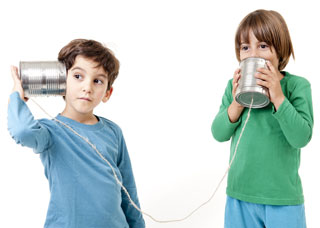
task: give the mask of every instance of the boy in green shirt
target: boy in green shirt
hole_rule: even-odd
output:
[[[310,83],[305,79],[283,71],[288,62],[291,55],[295,57],[288,29],[284,20],[280,14],[274,11],[258,10],[247,15],[240,24],[236,33],[235,42],[237,59],[241,61],[249,57],[259,57],[267,60],[267,69],[259,68],[255,76],[258,80],[257,84],[268,88],[270,97],[270,104],[264,108],[251,110],[251,114],[237,151],[237,155],[229,171],[227,190],[227,199],[225,217],[225,228],[235,227],[239,228],[244,227],[248,228],[279,227],[301,228],[306,227],[302,186],[298,171],[300,163],[300,150],[311,140],[313,124],[313,113]],[[236,69],[232,80],[229,81],[223,97],[220,109],[212,124],[212,133],[215,139],[221,142],[231,139],[230,159],[233,156],[238,139],[249,110],[235,101],[235,94],[241,74],[240,69]]]

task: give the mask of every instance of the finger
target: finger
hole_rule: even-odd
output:
[[[233,81],[233,83],[239,83],[239,81],[241,77],[241,75],[239,74],[237,75],[236,75]]]
[[[240,68],[237,68],[234,74],[239,74],[241,70]]]
[[[13,78],[14,81],[19,80],[20,82],[20,78],[18,72],[18,68],[14,66],[11,66],[11,74]]]
[[[269,89],[270,87],[270,83],[268,81],[260,80],[260,79],[256,81],[256,84],[267,88]]]
[[[268,69],[264,68],[258,68],[255,70],[259,73],[261,73],[267,75],[271,73],[272,72]]]
[[[236,82],[233,89],[234,90],[234,94],[235,93],[239,85],[239,84],[240,83]]]
[[[237,89],[239,85],[239,83],[237,80],[233,82],[232,94],[235,95]]]
[[[234,83],[238,82],[241,76],[240,71],[240,69],[236,71],[235,72],[233,79],[233,83]]]
[[[239,86],[239,84],[236,80],[233,84],[232,91],[233,97],[235,95],[236,91]]]
[[[237,68],[234,73],[233,77],[232,86],[232,93],[234,97],[237,87],[238,89],[238,84],[239,84],[238,82],[240,78],[241,75],[240,74],[241,69],[239,68]]]
[[[234,72],[233,76],[235,76],[240,73],[240,68],[237,68]]]
[[[270,61],[266,61],[267,66],[270,70],[271,72],[276,73],[276,69],[272,64]]]
[[[257,80],[258,79],[266,81],[270,80],[272,78],[268,75],[263,73],[257,72],[257,74],[256,72],[254,76]]]

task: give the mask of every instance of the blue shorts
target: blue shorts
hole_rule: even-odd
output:
[[[304,204],[291,206],[278,206],[259,204],[250,203],[235,199],[228,196],[227,199],[225,213],[225,223],[224,228],[306,228],[305,209]]]

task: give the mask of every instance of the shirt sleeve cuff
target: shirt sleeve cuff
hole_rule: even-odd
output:
[[[20,96],[19,92],[18,91],[14,91],[10,94],[9,99],[10,97],[10,101],[13,100],[23,101]]]
[[[225,126],[230,129],[235,129],[241,122],[242,116],[242,114],[236,122],[231,122],[228,115],[227,108],[223,116]]]
[[[276,117],[278,119],[280,119],[287,111],[290,105],[290,103],[288,99],[286,97],[280,106],[279,106],[278,110],[275,110],[275,108],[273,105],[273,112],[272,112],[275,118]]]

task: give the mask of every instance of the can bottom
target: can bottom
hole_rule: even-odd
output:
[[[268,105],[270,102],[269,97],[264,94],[259,92],[253,91],[248,91],[244,92],[237,94],[235,98],[237,102],[245,107],[250,107],[250,105],[253,98],[252,108],[262,108]]]

